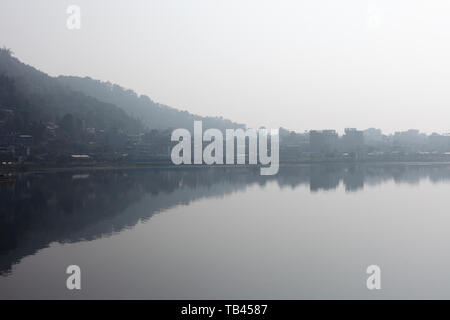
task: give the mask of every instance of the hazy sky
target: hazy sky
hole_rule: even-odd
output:
[[[450,1],[417,1],[311,0],[307,1],[221,0],[32,0],[1,0],[0,5],[0,44],[10,47],[18,58],[52,75],[76,75],[111,81],[149,96],[156,101],[202,115],[218,115],[253,126],[284,127],[301,131],[312,129],[355,127],[361,128],[376,127],[388,132],[412,128],[430,132],[450,132]],[[71,3],[81,7],[81,30],[67,30],[66,25],[66,9]]]

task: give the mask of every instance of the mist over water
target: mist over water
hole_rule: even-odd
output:
[[[164,314],[165,318],[292,318],[278,313],[305,313],[296,300],[319,299],[450,299],[450,216],[448,202],[450,191],[450,89],[450,1],[440,0],[367,1],[223,0],[97,0],[57,1],[1,0],[0,5],[0,299],[147,299],[145,314]]]
[[[450,220],[445,204],[450,190],[450,164],[334,164],[282,166],[277,176],[260,176],[257,168],[227,168],[221,167],[66,171],[57,173],[25,174],[18,177],[14,184],[0,184],[0,298],[213,298],[234,299],[352,298],[450,298],[445,285],[450,279],[446,271],[450,268],[448,227]],[[71,264],[80,265],[83,274],[82,290],[75,292],[67,290],[65,268]],[[382,290],[374,292],[366,289],[366,267],[373,264],[379,265],[383,273]]]

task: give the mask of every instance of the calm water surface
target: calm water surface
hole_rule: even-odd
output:
[[[20,175],[13,184],[0,183],[0,298],[76,298],[221,299],[382,298],[450,298],[450,165],[433,165],[380,164],[376,165],[313,165],[281,167],[278,176],[261,177],[257,168],[194,168],[111,170],[100,170]],[[80,265],[82,272],[82,291],[66,290],[66,267],[72,264]],[[380,265],[382,273],[382,290],[370,292],[366,287],[366,267],[373,264]]]

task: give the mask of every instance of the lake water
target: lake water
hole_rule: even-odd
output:
[[[0,183],[0,298],[135,298],[158,299],[249,299],[356,298],[360,299],[399,298],[450,298],[450,166],[434,164],[355,164],[351,165],[314,165],[282,166],[277,176],[260,176],[258,168],[216,168],[210,167],[113,170],[93,170],[40,174],[25,174],[17,177],[15,183]],[[82,290],[69,291],[66,287],[66,267],[73,264],[80,266]],[[378,265],[381,269],[381,290],[368,290],[366,285],[368,265]]]

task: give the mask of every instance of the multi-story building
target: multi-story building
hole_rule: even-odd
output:
[[[310,148],[311,152],[324,154],[333,152],[337,150],[338,142],[338,133],[334,130],[325,130],[319,131],[315,130],[311,130],[309,133]]]
[[[364,132],[356,129],[357,128],[347,128],[346,127],[344,136],[342,138],[343,143],[342,144],[344,153],[345,152],[352,152],[350,153],[362,152],[364,147]]]

